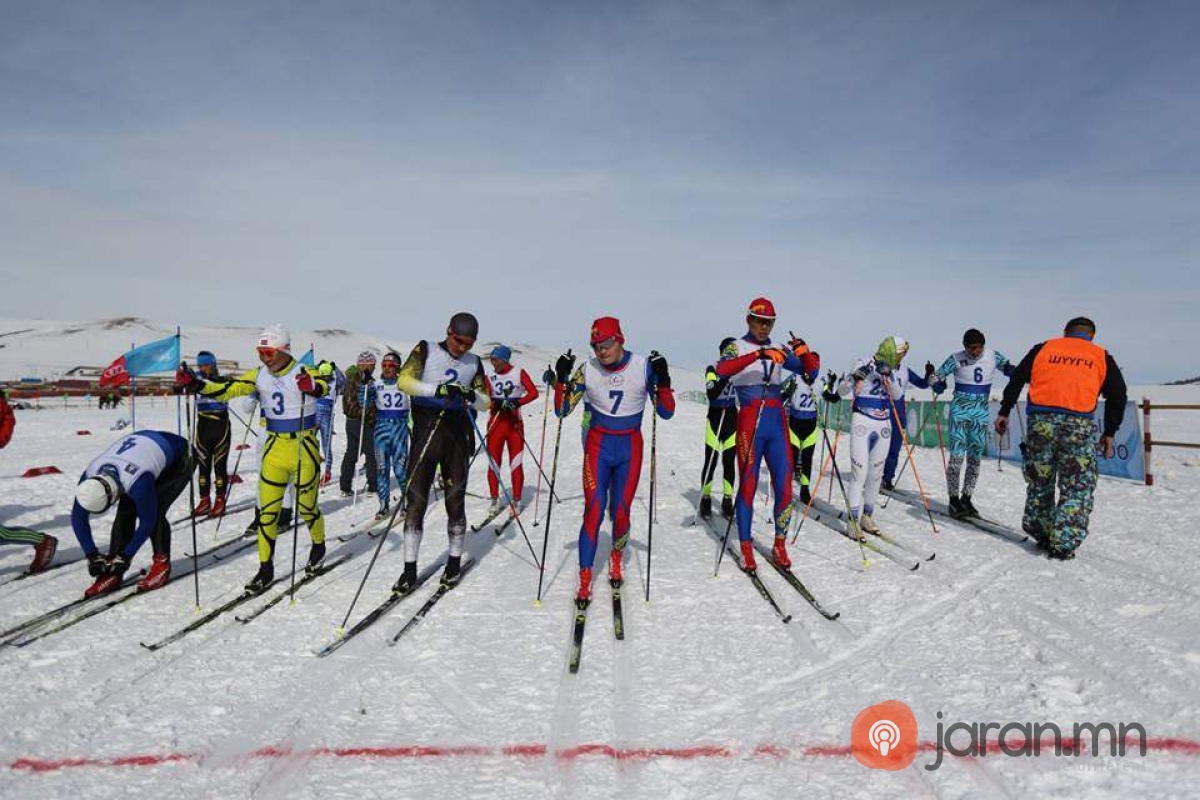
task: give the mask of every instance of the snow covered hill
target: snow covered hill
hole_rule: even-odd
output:
[[[716,544],[704,525],[692,525],[701,459],[703,405],[682,402],[675,419],[657,424],[658,476],[652,560],[648,545],[649,457],[638,490],[624,604],[626,638],[614,639],[607,582],[599,580],[577,676],[566,671],[581,511],[578,417],[563,424],[556,504],[549,524],[544,489],[537,526],[527,510],[524,529],[537,556],[549,528],[544,604],[533,605],[539,572],[519,528],[469,535],[476,569],[394,648],[385,643],[434,591],[432,583],[327,659],[312,654],[335,635],[377,543],[363,535],[339,542],[363,526],[375,506],[323,494],[332,559],[350,559],[247,625],[228,615],[153,653],[140,648],[196,620],[191,576],[23,647],[1,646],[0,797],[124,797],[164,791],[181,798],[794,798],[1193,798],[1200,775],[1200,554],[1188,525],[1200,498],[1200,458],[1185,450],[1155,450],[1157,486],[1102,479],[1089,539],[1074,562],[1057,563],[972,527],[939,520],[936,535],[923,511],[894,500],[878,516],[886,531],[924,558],[914,572],[858,547],[815,520],[806,521],[792,550],[798,576],[840,619],[827,622],[765,565],[762,579],[792,621],[784,625],[727,558],[713,579]],[[40,528],[62,537],[61,560],[79,556],[67,520],[75,475],[110,438],[119,411],[50,408],[18,412],[15,440],[0,453],[0,521]],[[1150,737],[1146,757],[1006,757],[991,749],[986,758],[947,758],[932,772],[938,723],[969,722],[1140,722]],[[897,773],[867,770],[849,755],[850,729],[858,711],[889,698],[907,702],[917,718],[922,749],[912,766]],[[0,631],[78,596],[90,580],[81,564],[10,583],[29,561],[28,547],[0,547]],[[1014,465],[988,463],[975,498],[985,515],[1019,526],[1025,484]],[[204,566],[199,584],[205,612],[236,596],[255,569],[252,548]],[[115,328],[26,336],[30,361],[55,358],[55,343],[110,339],[85,360],[99,362],[141,322]],[[386,597],[402,563],[398,535],[387,537],[351,622]],[[1200,442],[1200,414],[1170,411],[1155,419],[1156,436]],[[427,521],[421,566],[432,566],[445,546],[445,511],[433,503]],[[314,341],[337,358],[383,340],[314,332]],[[478,461],[471,473],[468,517],[478,522],[487,504],[485,473]],[[940,486],[938,450],[920,450],[915,460],[926,489]],[[190,525],[174,525],[175,569],[186,572],[192,546]],[[175,429],[174,408],[138,408],[143,424]],[[1154,390],[1159,401],[1200,402],[1197,386]],[[251,518],[244,510],[222,522],[221,540],[239,535]],[[213,347],[249,351],[236,329],[221,329]],[[537,449],[542,423],[540,402],[527,413],[526,434]],[[254,472],[245,461],[233,503],[251,498]],[[55,464],[64,474],[22,480],[23,468]],[[201,550],[217,543],[215,522],[196,528]],[[285,575],[293,546],[285,535],[277,562]],[[767,535],[763,493],[754,526]],[[525,457],[530,497],[538,475]],[[186,350],[210,345],[188,332]],[[551,420],[545,457],[553,451],[555,424]],[[601,537],[601,559],[609,548],[607,523]],[[652,602],[642,602],[649,572]]]

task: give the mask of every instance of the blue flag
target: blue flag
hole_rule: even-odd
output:
[[[125,369],[129,375],[136,376],[159,372],[172,372],[177,368],[180,362],[180,342],[179,337],[173,335],[163,339],[140,346],[124,353]]]
[[[311,347],[308,351],[298,359],[299,363],[306,366],[311,367],[315,367],[315,359],[313,350]]]

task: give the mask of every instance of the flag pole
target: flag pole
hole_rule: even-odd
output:
[[[128,373],[130,380],[131,393],[130,394],[131,416],[131,427],[133,432],[137,432],[136,419],[136,377],[133,373]],[[130,350],[132,351],[135,346],[131,341]]]
[[[182,436],[182,412],[181,408],[182,394],[176,394],[177,406],[177,435]],[[181,327],[177,325],[175,337],[176,339],[176,351],[181,357],[182,353],[181,348]]]

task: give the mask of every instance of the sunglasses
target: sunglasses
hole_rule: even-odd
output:
[[[400,362],[393,360],[384,360],[381,365],[383,369],[396,369],[400,368]]]
[[[258,355],[270,359],[277,357],[278,353],[282,352],[280,348],[261,346],[257,348]]]
[[[591,346],[594,351],[609,350],[617,344],[617,340],[616,337],[610,337],[601,341],[593,343]]]
[[[750,323],[763,326],[772,327],[775,323],[775,319],[760,317],[751,314],[749,318]]]

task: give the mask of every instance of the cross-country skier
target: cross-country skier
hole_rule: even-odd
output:
[[[381,378],[368,386],[368,404],[375,407],[375,421],[374,446],[378,468],[376,483],[380,507],[375,519],[380,520],[390,517],[391,473],[395,475],[398,489],[402,494],[405,490],[409,439],[409,418],[410,400],[398,386],[398,375],[401,365],[401,358],[397,353],[389,351],[380,361]]]
[[[71,513],[72,528],[87,560],[89,573],[97,580],[84,592],[89,598],[119,589],[131,560],[147,539],[151,540],[154,554],[150,571],[137,585],[140,592],[159,588],[168,581],[171,571],[170,553],[171,529],[166,515],[171,505],[189,483],[194,466],[187,440],[174,434],[160,431],[142,431],[121,437],[92,461],[80,476]],[[111,530],[108,558],[101,557],[93,538],[90,515],[104,513],[114,505],[118,506]]]
[[[208,514],[219,516],[224,513],[228,490],[227,462],[230,448],[231,430],[227,402],[208,397],[198,396],[196,400],[197,420],[196,425],[195,456],[197,463],[198,489],[199,499],[194,510],[197,516]],[[220,376],[215,355],[209,351],[200,351],[196,358],[197,373],[206,380],[215,383],[226,383]],[[210,501],[210,472],[215,476],[215,498]]]
[[[853,397],[850,432],[851,475],[847,490],[851,516],[861,530],[868,533],[880,532],[873,518],[874,505],[879,491],[883,468],[891,440],[897,436],[892,404],[903,397],[909,376],[907,369],[901,369],[901,362],[908,350],[908,343],[899,336],[889,336],[882,341],[872,358],[858,361],[853,371],[844,375],[838,386],[840,395]]]
[[[812,368],[789,378],[783,385],[782,395],[788,409],[789,440],[793,459],[793,473],[800,485],[799,501],[807,505],[810,500],[810,479],[814,450],[818,440],[817,421],[817,408],[812,387],[820,373],[820,355],[813,351],[811,357]]]
[[[257,353],[263,366],[252,368],[227,384],[209,382],[182,366],[177,374],[177,384],[191,388],[202,396],[228,401],[235,397],[256,395],[266,426],[266,438],[261,457],[258,505],[258,536],[259,570],[246,587],[247,592],[260,593],[274,583],[274,555],[280,512],[288,483],[294,481],[298,495],[299,513],[309,528],[311,544],[306,570],[317,571],[323,562],[326,550],[323,518],[319,506],[319,480],[321,461],[318,442],[315,399],[324,395],[329,389],[323,378],[291,356],[290,333],[281,325],[271,325],[262,331],[257,341]]]
[[[17,544],[34,546],[34,559],[28,571],[32,574],[42,571],[50,565],[55,554],[58,542],[56,537],[28,528],[0,524],[0,544]],[[0,389],[0,449],[4,448],[11,440],[16,423],[15,415],[7,400],[4,390]]]
[[[725,518],[731,518],[734,513],[734,493],[737,419],[737,399],[735,389],[729,379],[718,376],[715,365],[710,365],[705,369],[706,392],[708,403],[699,513],[705,519],[710,519],[712,514],[711,502],[712,484],[718,463],[721,465],[723,482],[722,513]],[[736,340],[728,336],[719,344],[718,355],[723,354],[726,347]]]
[[[332,480],[331,468],[334,461],[332,438],[336,400],[343,393],[346,377],[333,361],[323,360],[317,367],[317,374],[325,380],[329,389],[327,395],[317,399],[317,414],[321,446],[325,467],[321,482],[322,487],[329,485]]]
[[[1077,317],[1067,323],[1063,336],[1034,346],[1016,367],[1005,390],[995,428],[1001,436],[1008,430],[1008,416],[1026,382],[1030,386],[1027,401],[1028,431],[1022,450],[1024,457],[1023,471],[1028,486],[1022,526],[1052,558],[1070,560],[1086,537],[1098,472],[1097,446],[1107,459],[1114,456],[1114,438],[1124,414],[1128,394],[1124,378],[1112,355],[1092,341],[1097,327],[1089,318]],[[1103,431],[1098,442],[1094,414],[1100,394],[1105,400]],[[1060,497],[1055,505],[1056,480]]]
[[[773,559],[786,569],[792,565],[784,543],[792,512],[792,457],[781,391],[783,370],[799,373],[810,373],[820,365],[802,340],[794,339],[786,348],[771,341],[770,334],[776,322],[775,308],[769,299],[761,297],[750,302],[746,318],[747,333],[727,346],[716,368],[717,374],[731,380],[738,397],[737,448],[739,479],[736,518],[744,569],[756,570],[751,527],[760,463],[765,457],[774,492],[774,534]]]
[[[623,581],[622,557],[629,538],[630,510],[640,477],[643,449],[641,427],[646,400],[653,397],[655,412],[663,419],[671,419],[676,407],[666,358],[655,352],[649,358],[628,352],[618,318],[602,316],[593,322],[589,338],[594,356],[574,370],[574,355],[562,355],[556,361],[555,412],[558,417],[568,416],[582,399],[590,414],[586,430],[582,480],[586,503],[579,536],[580,582],[576,600],[584,604],[590,601],[592,574],[600,526],[607,508],[613,526],[609,568],[609,581]]]
[[[373,404],[365,402],[367,387],[374,379],[373,374],[376,364],[376,355],[370,351],[364,351],[357,357],[357,362],[346,371],[342,401],[345,418],[346,447],[341,464],[339,486],[343,496],[352,496],[354,492],[354,478],[361,452],[366,458],[366,473],[369,492],[376,493],[377,467],[374,448],[367,445],[374,440],[375,408]]]
[[[973,327],[963,334],[963,349],[948,356],[936,372],[936,376],[943,379],[954,376],[954,390],[949,410],[950,455],[946,470],[950,514],[957,517],[978,517],[979,513],[971,500],[982,460],[986,456],[989,421],[989,397],[994,375],[998,371],[1009,377],[1015,368],[1004,355],[987,347],[984,334]],[[947,382],[940,380],[932,386],[936,395],[945,391]],[[965,457],[967,463],[959,492],[959,477]]]
[[[426,509],[435,471],[440,468],[443,484],[448,521],[448,557],[442,580],[451,587],[458,582],[466,528],[465,495],[470,461],[475,448],[474,422],[469,410],[482,411],[488,404],[480,358],[470,352],[478,335],[478,321],[472,313],[460,312],[451,317],[444,340],[433,344],[422,339],[413,349],[400,370],[399,387],[412,401],[413,429],[409,472],[404,529],[404,570],[392,590],[400,594],[412,592],[418,577],[417,566]]]
[[[519,509],[523,490],[524,473],[523,466],[524,432],[521,408],[539,398],[538,388],[524,369],[514,368],[511,362],[511,349],[503,345],[495,346],[490,355],[490,368],[486,367],[484,374],[491,405],[486,435],[488,454],[498,468],[502,463],[504,449],[507,447],[511,472],[510,490],[514,509]],[[489,466],[487,478],[491,500],[490,515],[496,515],[502,510],[503,502],[499,494],[499,480],[495,470]]]

